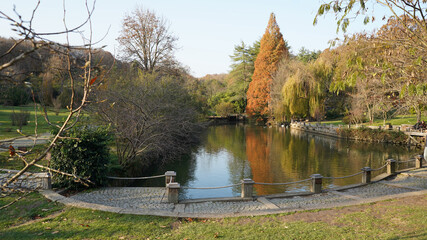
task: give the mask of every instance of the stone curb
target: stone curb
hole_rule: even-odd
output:
[[[250,216],[256,216],[294,212],[341,207],[351,206],[370,203],[392,199],[423,195],[427,194],[427,190],[389,195],[371,198],[368,199],[352,200],[343,203],[327,204],[322,204],[321,206],[297,208],[276,208],[272,208],[265,210],[261,210],[246,212],[222,213],[186,213],[178,211],[149,210],[135,209],[126,209],[124,208],[107,206],[93,203],[89,203],[65,197],[51,190],[40,190],[39,192],[44,196],[52,201],[61,203],[67,206],[110,212],[124,214],[143,215],[147,215],[168,217],[213,218],[235,217]],[[175,209],[185,209],[179,204],[175,204]]]

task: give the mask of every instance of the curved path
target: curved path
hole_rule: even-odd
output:
[[[119,213],[176,217],[188,217],[197,218],[220,217],[247,216],[271,214],[304,210],[318,209],[354,205],[402,197],[427,194],[427,168],[422,168],[403,173],[391,178],[360,187],[341,190],[326,190],[322,193],[309,195],[274,198],[270,196],[258,197],[248,200],[242,200],[238,198],[230,199],[209,199],[193,201],[184,201],[177,204],[166,203],[165,188],[104,188],[82,193],[69,197],[64,197],[50,190],[42,190],[41,192],[46,198],[72,206]]]

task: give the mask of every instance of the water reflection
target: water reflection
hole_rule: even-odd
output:
[[[208,128],[203,137],[203,142],[188,158],[157,170],[158,174],[168,170],[173,170],[177,172],[177,180],[183,187],[207,187],[222,186],[240,183],[242,178],[251,178],[256,182],[276,183],[281,182],[291,182],[309,178],[313,174],[318,173],[328,177],[337,177],[349,175],[360,171],[362,167],[369,166],[373,168],[378,168],[385,164],[386,159],[393,158],[397,160],[407,160],[416,154],[416,151],[401,147],[383,144],[363,143],[356,143],[284,128],[269,128],[245,125],[223,125]],[[213,190],[205,190],[183,189],[182,198],[198,198],[240,196],[240,187],[223,189]],[[279,186],[271,186],[255,185],[255,190],[258,195],[272,194],[287,191],[295,191],[308,190],[308,184],[302,184]],[[341,186],[361,182],[361,175],[355,177],[325,182],[325,187]]]

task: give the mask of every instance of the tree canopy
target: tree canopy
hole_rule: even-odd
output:
[[[173,53],[176,48],[176,44],[177,38],[169,30],[169,26],[167,22],[164,18],[158,16],[153,12],[147,9],[143,9],[142,7],[138,7],[130,14],[128,14],[123,18],[122,29],[118,40],[123,49],[123,55],[126,60],[135,61],[140,69],[148,71],[154,71],[162,67],[175,64],[174,63]]]
[[[271,13],[267,28],[260,42],[260,50],[255,62],[254,73],[247,94],[247,99],[248,101],[246,109],[248,115],[259,119],[263,119],[267,118],[269,111],[270,91],[270,87],[272,80],[272,75],[276,72],[278,63],[283,57],[287,57],[289,53],[277,22],[274,13]]]

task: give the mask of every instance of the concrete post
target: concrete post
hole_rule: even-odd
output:
[[[179,199],[179,196],[180,184],[175,182],[171,182],[173,183],[169,183],[166,185],[167,191],[168,202],[171,203],[178,203]]]
[[[240,182],[242,183],[241,190],[241,198],[251,198],[253,194],[253,186],[255,182],[251,179],[244,179]]]
[[[45,189],[52,189],[51,180],[51,176],[49,172],[46,172],[44,176],[43,178],[42,176],[42,188]]]
[[[167,186],[167,184],[174,182],[176,182],[176,172],[174,171],[168,171],[166,172],[165,173],[165,186]]]
[[[396,170],[397,161],[393,159],[388,159],[387,162],[387,174],[392,175],[390,174],[395,174]]]
[[[418,155],[416,156],[415,167],[418,168],[422,168],[423,156],[424,155]]]
[[[362,183],[367,184],[371,183],[371,173],[372,169],[369,167],[365,167],[361,169],[363,172],[362,179]]]
[[[425,146],[423,155],[424,159],[427,159],[427,136],[426,134],[425,141]]]
[[[312,183],[310,187],[310,191],[314,193],[321,193],[322,191],[322,180],[323,176],[319,174],[314,174],[310,176],[312,179]]]

